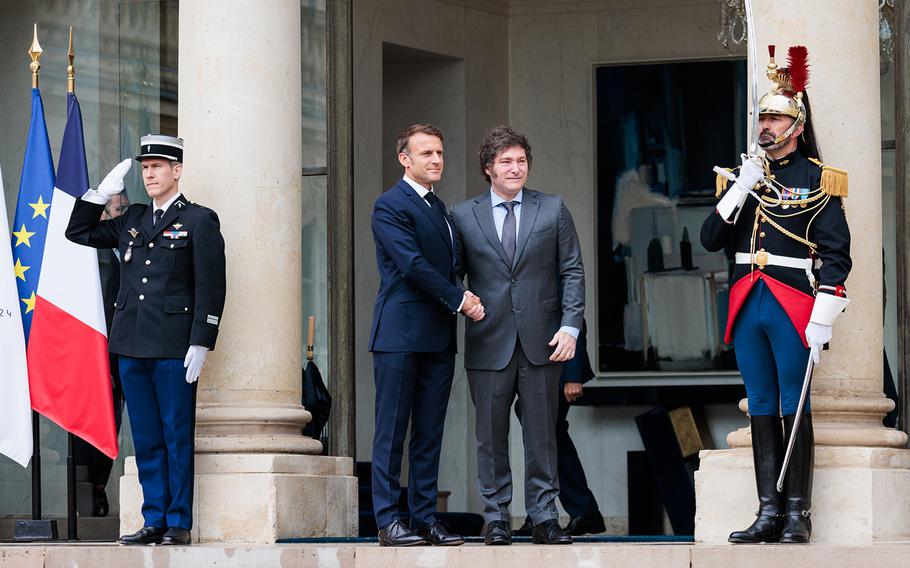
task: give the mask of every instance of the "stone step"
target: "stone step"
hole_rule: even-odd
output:
[[[264,545],[260,546],[196,545],[185,547],[125,547],[114,545],[0,545],[0,568],[71,568],[77,566],[143,566],[244,568],[305,566],[316,568],[370,568],[378,566],[452,568],[467,566],[474,568],[501,568],[505,566],[520,566],[524,568],[583,567],[598,568],[710,568],[788,566],[803,568],[853,568],[859,566],[900,566],[905,564],[910,553],[910,542],[864,546],[806,545],[759,545],[755,546],[652,544],[576,544],[569,546],[540,546],[521,544],[505,547],[487,547],[477,544],[454,547],[381,548],[376,545],[310,544]]]

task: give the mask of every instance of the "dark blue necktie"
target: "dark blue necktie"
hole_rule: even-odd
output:
[[[441,225],[445,230],[446,234],[449,234],[449,229],[444,208],[441,201],[435,194],[435,193],[431,191],[426,194],[425,199],[430,206],[431,210],[438,219]],[[451,234],[449,240],[451,241]]]

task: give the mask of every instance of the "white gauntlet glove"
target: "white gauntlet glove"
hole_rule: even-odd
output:
[[[89,189],[82,197],[83,200],[102,205],[106,205],[109,200],[115,195],[121,192],[124,188],[123,180],[129,171],[133,161],[132,159],[125,159],[114,167],[99,184],[97,189]]]
[[[196,345],[189,346],[183,366],[187,369],[186,374],[186,382],[190,384],[195,383],[199,377],[207,356],[208,348]]]
[[[764,169],[760,158],[742,154],[742,165],[736,180],[717,205],[717,211],[725,221],[732,222],[735,213],[741,209],[749,193],[756,184],[764,178]]]
[[[805,331],[806,338],[810,348],[810,355],[816,365],[820,360],[820,352],[825,344],[831,341],[833,326],[821,324],[810,321]]]
[[[849,300],[845,297],[819,292],[816,297],[809,323],[805,331],[806,339],[811,351],[811,356],[815,364],[819,364],[820,352],[824,345],[831,340],[833,323],[849,303]]]

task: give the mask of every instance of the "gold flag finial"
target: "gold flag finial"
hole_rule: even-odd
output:
[[[38,81],[40,65],[40,58],[43,52],[43,51],[38,41],[37,30],[37,23],[34,23],[34,30],[33,41],[28,53],[31,58],[31,62],[29,66],[32,72],[32,82],[33,88],[38,88],[39,83]]]
[[[75,91],[74,51],[73,46],[73,27],[70,25],[69,32],[69,47],[68,52],[69,64],[67,68],[67,93],[74,93]]]

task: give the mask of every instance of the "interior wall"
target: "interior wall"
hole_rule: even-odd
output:
[[[439,195],[450,206],[484,189],[473,156],[485,129],[508,119],[508,21],[504,15],[485,10],[483,2],[469,8],[441,0],[358,0],[354,5],[355,249],[355,330],[356,358],[357,460],[369,461],[374,427],[374,389],[372,360],[367,348],[378,279],[370,221],[373,203],[401,173],[394,150],[394,136],[404,127],[427,116],[443,125],[446,137],[446,164]],[[440,491],[450,491],[449,510],[478,510],[474,480],[476,476],[472,408],[461,358],[459,354],[447,416],[439,483]],[[434,85],[416,85],[404,95],[399,87],[408,84],[412,64],[383,66],[383,46],[386,42],[453,60],[449,63],[430,63],[430,76],[419,81],[440,77],[448,85],[443,90]],[[396,103],[385,104],[388,96],[402,96]],[[386,109],[392,114],[384,119]]]

